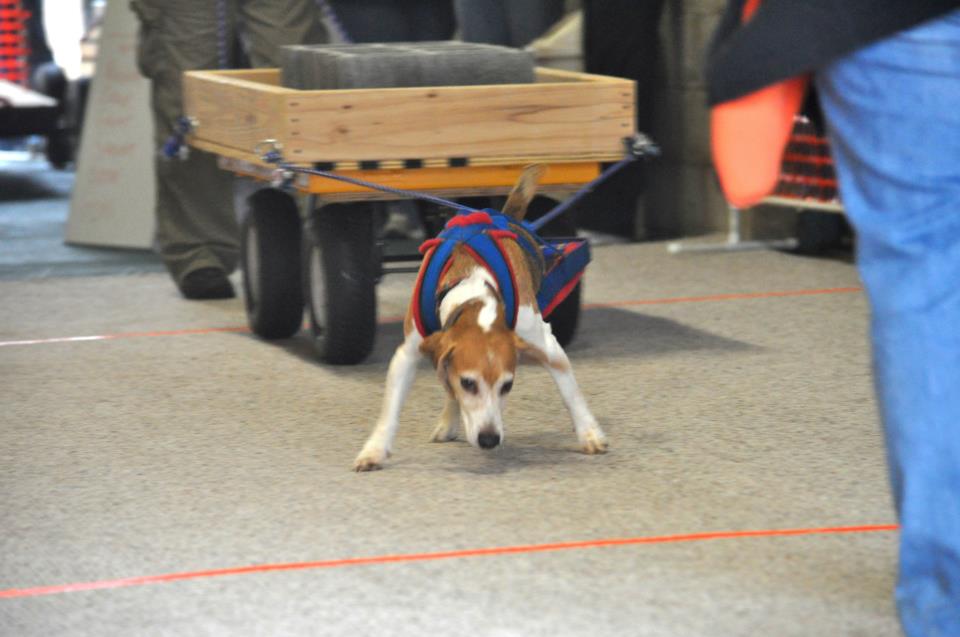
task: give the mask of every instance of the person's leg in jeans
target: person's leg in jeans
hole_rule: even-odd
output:
[[[910,637],[960,636],[960,105],[960,12],[955,12],[844,57],[817,74],[817,84],[829,127],[844,207],[858,234],[858,266],[870,299],[876,388],[884,424],[893,496],[901,524],[900,564],[896,595],[902,626]]]

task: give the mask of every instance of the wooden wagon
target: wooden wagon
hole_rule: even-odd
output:
[[[408,264],[419,259],[415,246],[378,239],[375,202],[399,196],[311,175],[297,173],[288,185],[305,198],[275,186],[276,167],[263,159],[264,147],[279,150],[285,162],[364,179],[378,184],[450,198],[506,195],[525,165],[534,162],[546,165],[540,191],[557,197],[576,190],[599,175],[602,163],[624,158],[624,140],[635,134],[633,81],[539,67],[534,84],[303,91],[281,87],[279,69],[186,72],[184,79],[184,111],[192,126],[187,143],[218,156],[222,168],[263,183],[250,198],[242,219],[241,263],[247,313],[252,331],[264,338],[286,338],[300,330],[306,305],[312,339],[319,359],[332,363],[354,363],[363,360],[372,349],[376,328],[376,284],[385,273],[416,270]],[[550,317],[561,342],[572,339],[579,313],[579,289]],[[545,227],[545,235],[572,234],[572,222],[558,220],[562,228]]]

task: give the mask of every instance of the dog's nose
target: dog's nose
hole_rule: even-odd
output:
[[[492,449],[498,446],[500,443],[501,438],[499,434],[495,432],[481,432],[478,436],[478,444],[483,449]]]

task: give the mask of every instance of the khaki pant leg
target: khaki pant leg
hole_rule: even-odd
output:
[[[253,67],[280,67],[280,47],[284,45],[297,44],[317,44],[329,42],[329,35],[321,20],[320,12],[314,0],[237,0],[237,7],[239,27],[242,31],[247,54]],[[297,193],[295,196],[299,210],[304,211],[309,198]]]
[[[258,67],[280,67],[279,47],[283,45],[296,44],[313,44],[329,42],[329,37],[321,19],[320,12],[314,0],[238,0],[238,19],[243,26],[248,55],[253,66]]]
[[[231,174],[218,169],[213,155],[192,148],[188,160],[165,159],[158,153],[175,129],[177,120],[182,114],[182,73],[186,70],[218,67],[218,23],[215,3],[192,0],[140,0],[131,4],[141,20],[138,62],[143,74],[151,80],[151,104],[154,123],[154,143],[158,152],[155,167],[157,182],[156,223],[156,239],[160,255],[174,279],[178,282],[189,272],[204,267],[217,267],[231,273],[237,263],[239,234],[233,204],[233,179]]]

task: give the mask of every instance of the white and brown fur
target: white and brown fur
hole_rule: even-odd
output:
[[[461,430],[472,445],[486,449],[498,446],[504,439],[502,412],[506,395],[511,389],[519,356],[535,360],[549,371],[571,416],[582,451],[588,454],[604,453],[607,449],[606,437],[589,409],[576,381],[568,358],[539,312],[530,267],[521,247],[514,240],[504,239],[504,246],[516,274],[519,300],[518,316],[514,331],[508,327],[504,314],[504,306],[490,273],[459,247],[454,251],[451,264],[440,283],[439,288],[454,284],[441,303],[439,313],[442,330],[424,338],[415,327],[410,309],[404,320],[405,340],[397,349],[390,362],[381,412],[373,430],[353,464],[356,471],[378,470],[390,454],[402,406],[414,379],[419,357],[430,357],[447,392],[446,403],[430,440],[437,442],[455,440]],[[529,166],[522,174],[505,204],[504,213],[519,220],[523,218],[543,169],[539,166]]]

